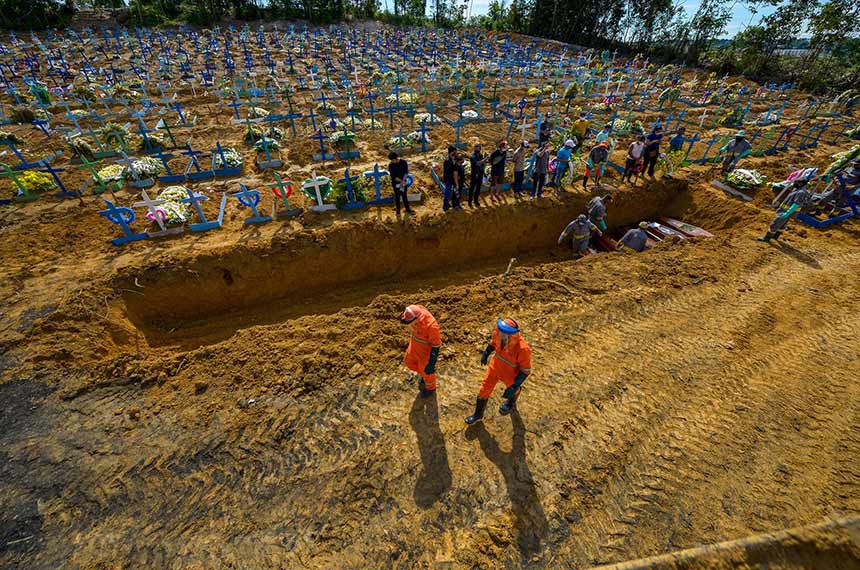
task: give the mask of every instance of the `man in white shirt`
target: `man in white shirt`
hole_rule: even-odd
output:
[[[626,158],[625,169],[622,178],[622,182],[626,181],[631,182],[631,178],[635,175],[637,179],[640,169],[636,167],[641,164],[645,146],[645,135],[639,135],[635,141],[631,143],[628,149],[628,153]]]

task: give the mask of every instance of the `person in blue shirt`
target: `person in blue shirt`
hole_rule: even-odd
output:
[[[675,136],[672,137],[669,142],[669,151],[672,152],[681,151],[686,140],[685,133],[685,127],[680,127],[676,132]]]
[[[604,142],[608,145],[610,144],[610,140],[612,128],[610,124],[608,124],[600,131],[599,131],[595,138],[595,142],[598,144]]]
[[[562,147],[557,151],[556,158],[556,168],[553,183],[558,193],[563,192],[562,180],[564,175],[569,167],[572,153],[575,143],[572,139],[568,139]]]

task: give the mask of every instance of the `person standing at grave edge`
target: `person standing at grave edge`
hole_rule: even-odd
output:
[[[632,183],[632,179],[635,174],[638,180],[638,175],[641,169],[641,164],[645,146],[645,135],[638,135],[635,141],[629,145],[628,152],[625,163],[625,168],[621,178],[622,182],[627,181]]]
[[[586,167],[583,178],[583,190],[587,190],[587,185],[589,178],[593,175],[595,179],[595,184],[599,189],[601,177],[604,173],[606,164],[609,157],[609,152],[607,142],[601,142],[592,148],[586,160]]]
[[[540,144],[539,148],[535,151],[533,155],[532,188],[530,194],[531,199],[542,197],[542,191],[547,178],[550,151],[549,150],[549,142],[545,142]]]
[[[646,138],[645,152],[643,166],[643,172],[646,171],[651,180],[655,178],[654,171],[660,152],[660,143],[663,135],[663,131],[662,127],[658,125],[653,130]]]
[[[492,152],[489,157],[490,167],[490,182],[491,200],[494,202],[501,202],[501,187],[504,182],[504,174],[506,162],[508,154],[507,141],[501,140],[498,145],[497,149]]]
[[[525,163],[525,157],[530,146],[528,141],[523,140],[520,146],[516,149],[512,155],[514,174],[513,188],[514,196],[518,199],[521,195],[523,190]]]
[[[408,163],[394,151],[391,151],[388,156],[390,161],[389,166],[389,172],[394,192],[394,199],[396,211],[396,215],[400,217],[400,202],[402,200],[406,213],[411,215],[415,213],[410,207],[408,200],[406,186],[406,177],[408,173]]]
[[[556,152],[555,171],[552,184],[556,188],[556,192],[560,194],[564,192],[563,183],[563,179],[570,165],[573,150],[577,143],[572,139],[568,139],[560,149]]]
[[[470,207],[480,207],[480,201],[479,197],[484,178],[486,157],[482,152],[482,146],[479,144],[475,144],[473,153],[470,156],[470,180],[468,194],[468,203]]]
[[[466,190],[466,177],[465,158],[463,154],[458,152],[456,156],[457,182],[457,186],[452,197],[452,202],[454,209],[462,210],[462,197]]]
[[[540,125],[539,130],[539,144],[547,142],[551,139],[552,131],[551,113],[547,113],[543,121]]]
[[[434,316],[423,305],[408,305],[398,318],[402,324],[410,325],[411,335],[404,359],[405,366],[419,375],[419,396],[423,398],[434,395],[436,388],[436,364],[441,344],[440,328]]]
[[[458,187],[456,178],[457,176],[456,157],[456,146],[448,146],[448,155],[443,164],[443,183],[444,187],[443,204],[443,211],[447,211],[451,206],[451,202],[454,190]]]

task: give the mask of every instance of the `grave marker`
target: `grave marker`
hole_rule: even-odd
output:
[[[336,209],[335,204],[325,204],[324,200],[331,190],[331,181],[328,177],[318,176],[314,170],[311,178],[304,181],[301,186],[303,190],[307,194],[312,193],[316,201],[316,205],[312,206],[311,210],[318,212],[323,212]]]
[[[291,207],[289,200],[294,190],[294,183],[290,181],[285,182],[277,172],[272,172],[277,182],[268,184],[271,188],[274,195],[283,201],[284,210],[277,210],[272,214],[279,219],[295,217],[302,213],[302,209]],[[273,203],[273,209],[276,207]]]
[[[273,220],[271,216],[263,216],[259,213],[258,206],[261,198],[259,190],[253,189],[248,189],[244,184],[240,183],[241,191],[232,195],[237,198],[241,205],[252,209],[252,216],[244,220],[244,225],[265,223]]]
[[[136,218],[134,211],[130,208],[124,207],[118,207],[108,200],[104,199],[107,209],[99,211],[99,214],[103,215],[110,221],[120,226],[124,233],[124,236],[110,240],[113,245],[119,246],[129,242],[142,240],[148,238],[147,233],[136,233],[130,228],[130,224],[134,222]]]

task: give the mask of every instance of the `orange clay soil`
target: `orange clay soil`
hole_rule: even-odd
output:
[[[513,203],[443,215],[425,168],[432,154],[411,160],[427,198],[414,219],[395,220],[390,207],[243,227],[244,212],[231,200],[222,230],[112,247],[115,229],[97,214],[98,199],[39,201],[0,212],[0,510],[0,566],[7,568],[579,568],[619,562],[818,523],[829,518],[860,515],[860,343],[855,313],[860,267],[856,220],[821,232],[793,222],[780,245],[755,242],[772,216],[769,189],[760,189],[752,203],[738,202],[710,186],[707,166],[683,170],[683,179],[630,187],[608,177],[604,190],[617,194],[608,219],[614,228],[669,214],[714,232],[714,239],[663,242],[641,255],[601,254],[573,262],[554,240],[592,194],[573,192],[536,203]],[[856,521],[789,533],[628,568],[859,568]],[[534,367],[514,415],[499,416],[500,391],[493,395],[484,424],[465,428],[483,372],[479,359],[496,317],[515,316],[534,350]],[[443,332],[437,397],[417,401],[415,381],[400,364],[409,333],[394,317],[409,303],[422,303],[437,316]],[[788,173],[788,164],[827,166],[830,147],[747,161],[775,180]],[[219,139],[238,146],[239,126],[206,134],[196,147]],[[285,173],[297,180],[312,168],[291,149]],[[215,131],[225,115],[199,105],[194,109]],[[356,170],[384,160],[378,148]],[[198,187],[236,190],[235,180]],[[270,181],[247,166],[253,183]],[[123,204],[135,199],[126,189],[117,196]]]

